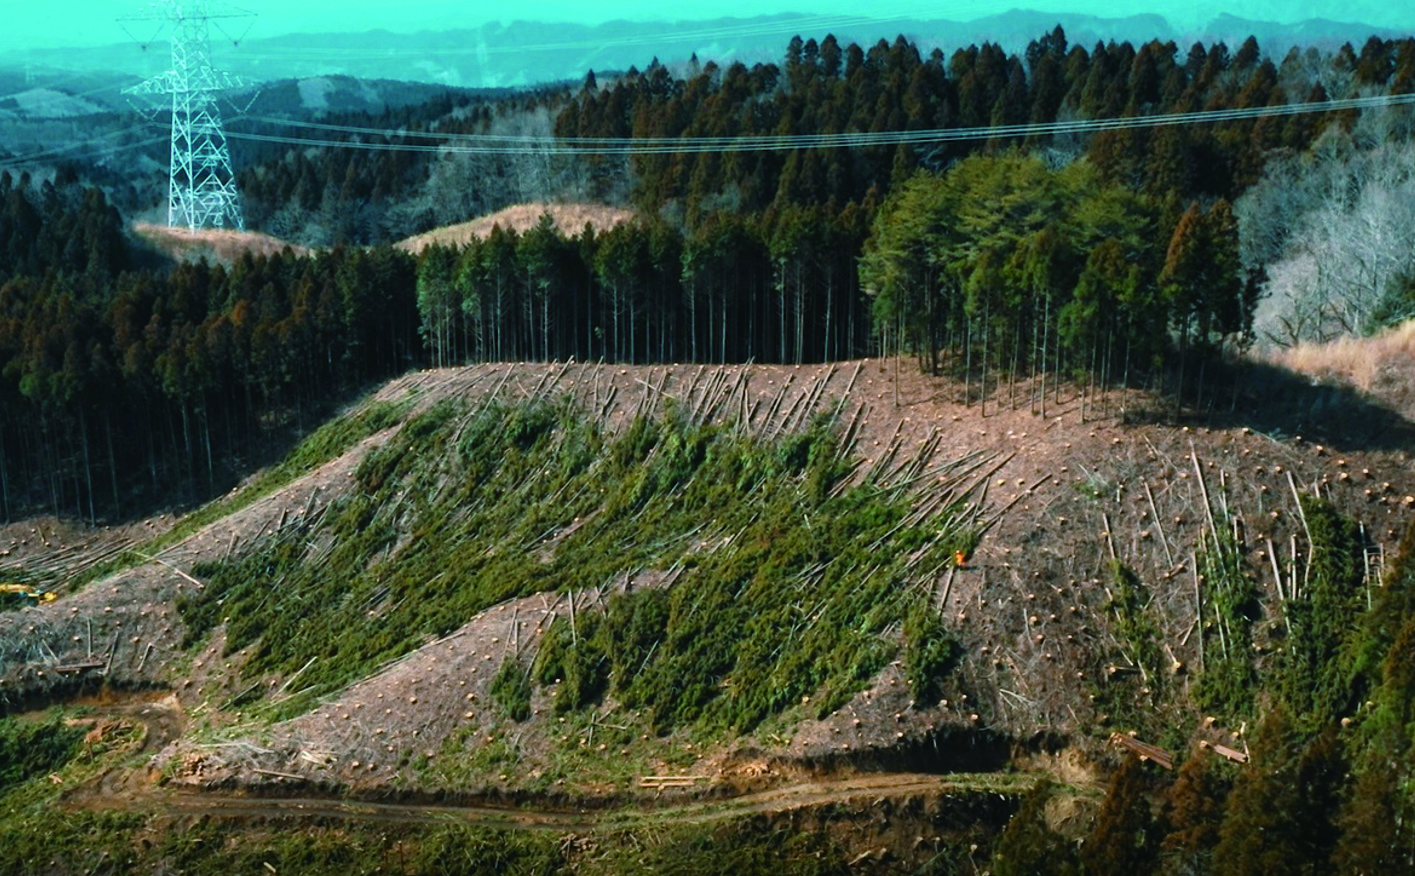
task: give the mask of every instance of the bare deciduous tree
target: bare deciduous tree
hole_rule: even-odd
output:
[[[1288,346],[1305,341],[1326,341],[1343,335],[1367,333],[1374,328],[1373,317],[1397,281],[1415,269],[1415,144],[1380,139],[1366,149],[1360,144],[1374,139],[1328,131],[1309,154],[1271,163],[1265,178],[1238,202],[1244,267],[1264,270],[1267,275],[1267,296],[1259,308],[1257,322],[1260,335],[1273,344]],[[1366,126],[1399,125],[1400,119],[1376,120]]]

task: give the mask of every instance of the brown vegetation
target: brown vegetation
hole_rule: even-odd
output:
[[[1273,351],[1267,355],[1268,361],[1323,382],[1347,383],[1380,399],[1409,418],[1415,417],[1415,319],[1367,338],[1345,337],[1325,344],[1305,343],[1290,348]]]
[[[568,235],[576,234],[588,224],[599,232],[631,220],[633,211],[602,204],[574,203],[528,203],[508,207],[495,213],[460,224],[436,229],[407,239],[395,245],[399,248],[417,253],[434,244],[456,246],[464,244],[473,238],[485,238],[497,224],[504,230],[522,233],[536,226],[543,215],[550,215],[557,229]]]
[[[269,235],[257,232],[216,229],[206,229],[195,231],[141,222],[133,223],[132,230],[135,235],[175,261],[194,262],[205,257],[208,262],[229,265],[246,252],[256,256],[270,256],[278,254],[288,248],[301,257],[310,253],[307,248],[291,244]]]

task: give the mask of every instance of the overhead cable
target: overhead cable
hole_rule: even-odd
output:
[[[350,139],[315,138],[252,132],[227,132],[230,138],[250,141],[359,150],[475,154],[514,154],[530,151],[546,154],[617,155],[669,154],[847,148],[896,145],[920,145],[1000,138],[1023,138],[1092,133],[1109,130],[1142,129],[1382,108],[1415,104],[1415,93],[1269,106],[1012,125],[932,129],[912,131],[853,132],[826,134],[757,135],[720,137],[568,138],[516,135],[449,134],[289,121],[267,117],[249,117],[245,120],[308,130],[417,142],[373,142]]]

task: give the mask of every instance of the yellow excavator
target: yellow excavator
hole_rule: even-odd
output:
[[[58,594],[52,591],[47,591],[30,585],[14,583],[0,583],[0,607],[30,606],[56,601]]]

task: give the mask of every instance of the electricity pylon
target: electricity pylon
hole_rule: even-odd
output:
[[[118,20],[122,22],[154,21],[170,29],[172,69],[138,85],[125,89],[124,93],[138,95],[171,94],[172,102],[169,225],[191,229],[228,227],[243,230],[244,224],[233,176],[228,145],[216,99],[220,91],[245,86],[245,82],[212,66],[209,31],[215,19],[248,18],[255,15],[218,0],[155,0],[145,11]]]

